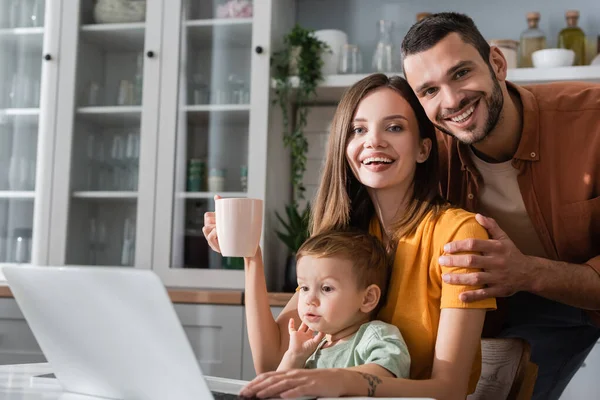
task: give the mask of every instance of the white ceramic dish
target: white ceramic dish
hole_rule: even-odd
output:
[[[575,55],[574,51],[565,49],[552,48],[554,49],[545,49],[536,51],[532,53],[532,58],[533,66],[537,68],[548,68],[559,67],[572,66],[574,61]]]

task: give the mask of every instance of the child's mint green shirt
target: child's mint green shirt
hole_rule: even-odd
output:
[[[407,347],[397,327],[380,321],[372,321],[362,325],[356,333],[348,340],[327,348],[322,348],[326,341],[322,341],[315,352],[309,357],[305,364],[305,368],[309,369],[320,368],[344,368],[373,363],[381,366],[399,378],[408,378],[410,370],[410,358]]]

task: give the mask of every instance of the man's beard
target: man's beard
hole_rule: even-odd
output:
[[[496,126],[499,120],[503,106],[504,100],[501,88],[496,77],[492,74],[493,89],[489,98],[485,98],[488,105],[488,116],[482,132],[475,132],[475,126],[472,129],[466,128],[473,134],[468,137],[459,137],[443,125],[440,123],[445,119],[440,115],[438,115],[434,124],[437,129],[455,138],[464,144],[471,145],[479,142],[485,139],[488,135]],[[459,111],[472,101],[470,99],[464,99],[454,111],[445,113],[449,115]],[[484,93],[480,92],[481,96],[478,107],[482,106],[481,101],[484,97]]]

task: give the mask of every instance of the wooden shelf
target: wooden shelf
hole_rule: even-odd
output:
[[[35,197],[35,191],[0,191],[0,199],[34,199]]]
[[[0,44],[12,47],[16,46],[20,48],[24,48],[32,52],[40,53],[40,58],[43,51],[43,43],[44,27],[35,27],[33,28],[24,28],[0,29]]]
[[[77,116],[83,121],[92,123],[103,126],[115,126],[119,127],[130,126],[139,126],[141,122],[142,106],[96,106],[94,107],[80,107],[77,111]]]
[[[106,200],[137,200],[138,196],[138,191],[77,191],[72,194],[72,198],[83,199]]]
[[[100,24],[92,24],[81,26],[81,40],[88,43],[97,45],[108,52],[113,51],[136,51],[141,52],[144,50],[145,32],[145,23],[139,23]]]
[[[249,52],[251,50],[252,30],[253,18],[241,18],[239,19],[214,19],[194,20],[186,21],[185,25],[190,43],[193,48],[213,48],[217,47],[222,48],[247,48]]]

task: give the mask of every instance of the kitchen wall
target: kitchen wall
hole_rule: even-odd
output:
[[[487,0],[447,0],[443,4],[438,0],[297,0],[296,20],[302,26],[313,29],[339,29],[347,33],[349,42],[358,45],[363,57],[364,73],[368,73],[377,36],[376,22],[380,19],[389,19],[395,21],[395,32],[394,39],[399,50],[402,39],[409,28],[415,21],[416,13],[423,12],[455,11],[465,13],[472,17],[486,39],[511,39],[518,40],[521,32],[526,28],[525,14],[530,11],[537,11],[541,13],[540,28],[546,32],[549,47],[555,47],[558,33],[565,25],[564,13],[568,9],[576,9],[580,11],[580,26],[586,34],[598,36],[600,32],[600,0],[573,0],[569,1],[547,0],[509,0],[504,2]],[[324,155],[329,125],[335,110],[332,106],[317,106],[310,109],[306,132],[309,145],[309,151],[304,183],[307,189],[306,198],[312,199],[317,187]]]
[[[555,47],[559,30],[566,26],[564,14],[567,9],[575,9],[580,11],[579,25],[587,35],[600,35],[600,0],[506,0],[502,1],[478,0],[396,0],[297,0],[297,21],[300,25],[313,29],[338,29],[347,33],[349,43],[357,44],[363,55],[363,65],[369,66],[377,37],[376,22],[380,19],[388,19],[395,22],[395,39],[399,47],[403,37],[415,20],[417,12],[428,12],[455,11],[470,15],[486,39],[511,39],[518,40],[522,31],[527,27],[525,14],[530,11],[537,11],[541,13],[540,28],[546,33],[549,47]]]

